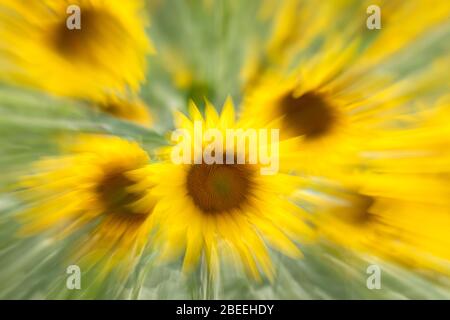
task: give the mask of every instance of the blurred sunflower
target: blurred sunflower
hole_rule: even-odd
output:
[[[407,120],[403,129],[394,128],[386,129],[378,139],[366,143],[363,162],[366,170],[343,181],[334,183],[322,181],[312,188],[316,193],[299,192],[302,199],[314,204],[317,209],[316,222],[319,234],[348,248],[376,255],[405,264],[413,268],[431,269],[448,274],[450,257],[450,187],[448,183],[450,163],[448,124],[448,99],[444,99],[433,109],[426,109],[420,120],[421,125],[417,127],[417,116]],[[409,127],[405,126],[407,122],[412,122]]]
[[[436,191],[442,194],[445,189],[448,197],[450,191],[443,181],[435,181],[429,178],[415,175],[401,175],[393,176],[380,174],[366,175],[360,178],[365,180],[364,186],[350,185],[342,186],[334,184],[330,185],[325,189],[323,185],[318,189],[324,192],[301,196],[302,200],[307,199],[318,209],[314,222],[321,237],[354,251],[377,256],[406,265],[411,268],[422,270],[426,269],[448,274],[450,257],[450,239],[448,232],[450,226],[449,203],[441,203],[434,201]],[[418,197],[418,189],[429,191]],[[393,190],[392,186],[395,182],[398,190]],[[422,185],[423,187],[415,188],[411,185]],[[428,194],[433,194],[433,198],[427,198]],[[404,182],[399,186],[398,179]]]
[[[277,83],[276,77],[271,77],[270,83],[266,85],[261,85],[244,104],[242,117],[252,122],[254,126],[280,128],[280,162],[283,170],[300,169],[316,174],[321,174],[332,169],[331,165],[335,165],[344,158],[352,154],[357,147],[367,130],[362,123],[358,122],[358,117],[351,118],[351,114],[354,107],[331,94],[324,89],[309,90],[301,93],[296,92],[298,81],[294,78]],[[316,160],[320,158],[320,163]]]
[[[154,200],[129,173],[148,164],[149,159],[146,153],[135,143],[112,136],[82,135],[67,148],[67,155],[42,160],[34,164],[35,174],[24,178],[22,182],[23,190],[19,193],[31,206],[19,215],[24,227],[20,231],[21,235],[32,235],[46,230],[53,231],[56,239],[61,239],[87,227],[91,227],[89,232],[78,240],[74,256],[91,265],[99,261],[107,261],[106,270],[117,265],[129,268],[141,253],[149,238],[152,227],[152,213]],[[141,206],[143,200],[146,206]]]
[[[153,50],[145,32],[147,21],[143,14],[144,2],[140,0],[123,1],[87,0],[66,1],[62,0],[27,1],[13,0],[4,0],[0,5],[0,64],[4,66],[1,77],[17,84],[35,87],[58,95],[102,101],[105,95],[123,94],[130,90],[135,92],[145,77],[146,67],[146,55]],[[73,12],[68,10],[69,6],[78,6],[81,14],[80,29],[68,29],[67,20]]]
[[[133,173],[137,179],[145,179],[149,184],[149,194],[160,198],[154,210],[155,219],[161,222],[161,230],[159,237],[163,256],[167,259],[176,256],[185,250],[184,261],[184,269],[188,270],[198,263],[200,257],[205,254],[208,267],[213,277],[217,274],[219,267],[219,257],[228,258],[237,265],[241,265],[253,277],[259,279],[261,273],[272,279],[274,271],[265,243],[289,256],[299,258],[301,254],[294,241],[312,237],[312,231],[305,222],[307,215],[298,207],[289,201],[289,195],[301,184],[298,178],[282,174],[268,175],[260,175],[260,164],[186,164],[175,164],[168,162],[150,165]],[[234,109],[231,100],[227,100],[220,117],[211,104],[207,102],[205,119],[192,102],[190,106],[190,119],[179,112],[176,116],[177,127],[193,132],[194,128],[194,121],[201,121],[206,129],[214,128],[223,132],[227,129],[246,127],[235,122]],[[224,146],[224,160],[230,151]],[[209,142],[203,139],[202,144],[204,149]]]
[[[380,4],[383,16],[392,23],[378,31],[372,39],[360,31],[365,20],[359,18],[345,25],[342,22],[358,8],[366,9],[368,3],[356,4],[351,1],[338,1],[331,4],[318,5],[319,10],[309,1],[286,1],[280,10],[280,15],[292,15],[292,7],[304,5],[302,15],[315,15],[310,10],[337,17],[332,23],[337,25],[332,30],[318,18],[314,22],[314,28],[306,30],[305,38],[299,25],[293,29],[283,28],[283,38],[275,29],[272,40],[283,43],[282,39],[288,38],[289,49],[276,49],[281,52],[289,51],[289,58],[284,57],[282,65],[268,64],[246,90],[242,108],[242,116],[252,122],[253,126],[279,128],[281,140],[280,151],[285,171],[295,169],[314,174],[335,174],[344,167],[349,168],[354,164],[354,159],[367,140],[377,137],[383,121],[389,121],[395,112],[404,113],[406,103],[430,93],[429,85],[435,83],[434,90],[446,90],[440,83],[445,77],[442,70],[448,68],[449,60],[441,57],[434,61],[435,66],[425,64],[410,74],[403,73],[403,79],[389,68],[389,58],[397,54],[426,30],[433,31],[436,26],[443,24],[450,13],[450,7],[447,2],[437,1],[434,6],[423,0],[406,2],[396,1]],[[274,24],[279,27],[293,19],[281,20]],[[420,14],[426,5],[431,11],[429,15]],[[414,24],[413,28],[406,30],[404,17],[408,16],[406,26]],[[312,55],[310,51],[319,46],[320,50]],[[390,40],[385,48],[386,38],[398,40]],[[285,35],[289,30],[293,35]]]

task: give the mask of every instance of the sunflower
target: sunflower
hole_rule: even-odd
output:
[[[19,215],[23,223],[20,235],[33,235],[43,231],[53,231],[56,239],[64,238],[86,228],[90,230],[87,235],[79,239],[76,245],[75,256],[83,262],[90,264],[107,259],[106,269],[117,265],[129,267],[141,253],[146,244],[152,229],[152,214],[154,199],[145,192],[129,173],[147,165],[149,159],[146,153],[135,143],[112,136],[82,135],[66,147],[67,155],[41,160],[34,164],[35,174],[25,177],[22,181],[23,190],[19,193],[31,206]],[[143,200],[146,206],[142,206]]]
[[[125,93],[129,90],[136,91],[145,77],[146,65],[146,54],[151,52],[151,46],[145,32],[147,22],[143,14],[143,1],[137,0],[126,1],[86,0],[67,1],[63,0],[24,1],[16,0],[4,0],[0,5],[0,63],[6,67],[1,77],[18,84],[36,87],[54,94],[79,98],[88,98],[99,102],[108,94]],[[67,25],[69,6],[77,6],[81,12],[80,29],[69,29]]]
[[[357,56],[360,46],[360,42],[351,38],[349,32],[341,32],[341,36],[333,32],[331,35],[326,35],[319,53],[313,56],[305,55],[299,58],[294,69],[284,66],[267,67],[246,90],[242,107],[242,118],[257,127],[280,128],[280,160],[283,170],[301,169],[310,173],[319,174],[330,171],[331,165],[337,165],[342,158],[346,158],[356,150],[361,138],[366,130],[364,124],[358,121],[359,115],[353,116],[355,109],[361,101],[361,92],[350,91],[346,93],[346,87],[343,81],[339,81],[339,76]],[[323,23],[319,23],[313,34],[300,41],[295,49],[307,52],[309,44],[307,38],[311,41],[317,36]],[[299,1],[289,1],[288,4],[298,6]],[[334,9],[334,13],[341,19],[339,12]],[[292,11],[288,10],[284,14]]]
[[[324,188],[323,184],[318,189],[324,192],[298,196],[303,200],[313,204],[318,209],[314,221],[320,238],[328,240],[353,251],[377,256],[406,265],[411,268],[429,269],[448,274],[450,257],[450,239],[448,232],[450,225],[450,206],[448,201],[435,202],[436,197],[443,194],[446,189],[446,197],[450,195],[450,191],[443,181],[438,181],[418,175],[401,175],[367,174],[361,177],[361,184],[351,184],[340,187],[334,183],[332,187]],[[421,185],[420,190],[424,190],[422,197],[418,197],[419,191],[411,185]],[[429,200],[425,197],[429,194],[434,195]],[[396,191],[391,185],[396,184]]]
[[[379,31],[374,31],[373,38],[358,30],[365,30],[365,26],[351,23],[342,26],[334,32],[323,33],[323,26],[318,20],[317,27],[307,32],[307,38],[298,36],[297,44],[289,42],[291,47],[288,61],[282,65],[268,66],[245,92],[242,116],[258,127],[280,128],[280,136],[283,141],[280,145],[281,162],[287,170],[295,169],[314,174],[336,174],[341,168],[350,168],[367,140],[376,138],[384,121],[390,121],[391,116],[397,113],[405,113],[405,109],[414,99],[424,99],[431,93],[430,86],[434,84],[434,90],[446,90],[441,84],[448,78],[441,70],[449,65],[448,59],[437,56],[435,66],[425,64],[411,72],[406,65],[396,70],[389,59],[396,54],[409,54],[404,49],[426,30],[439,37],[436,27],[443,23],[450,12],[448,4],[441,2],[432,8],[430,15],[421,15],[424,6],[430,5],[420,0],[406,3],[394,1],[380,5],[384,16],[395,23],[387,25]],[[342,21],[344,13],[351,2],[339,1],[324,12],[336,16],[337,21]],[[400,21],[407,16],[415,16],[414,28],[405,30]],[[379,39],[392,38],[395,32],[397,41],[390,41],[386,47]],[[308,4],[305,8],[312,10],[310,1],[297,1]],[[288,1],[287,5],[299,5],[294,1]],[[292,11],[286,9],[285,15]]]
[[[289,196],[301,183],[298,178],[282,174],[260,175],[260,163],[229,164],[207,163],[175,164],[165,160],[164,162],[150,165],[133,173],[137,178],[146,180],[151,187],[149,193],[159,199],[154,211],[155,220],[161,223],[161,231],[158,236],[163,258],[168,259],[176,257],[184,251],[184,270],[192,270],[204,253],[211,276],[217,275],[221,259],[240,265],[252,276],[258,280],[263,273],[271,280],[274,272],[266,243],[290,257],[300,257],[301,253],[293,241],[310,238],[313,234],[306,222],[307,216],[299,207],[289,201]],[[247,127],[234,121],[234,107],[229,99],[224,106],[220,117],[211,104],[207,102],[205,119],[192,102],[190,106],[190,118],[180,113],[176,115],[177,127],[192,131],[195,121],[202,121],[204,128],[213,128],[223,131],[227,129]],[[224,160],[232,151],[224,149]],[[202,144],[204,149],[207,141],[203,140]],[[170,148],[162,153],[170,153]]]
[[[377,255],[416,268],[432,269],[444,273],[448,273],[450,262],[450,236],[448,232],[450,225],[450,188],[448,184],[450,163],[448,121],[448,99],[443,99],[436,108],[425,110],[420,127],[416,127],[417,118],[409,119],[405,123],[412,122],[408,128],[386,130],[380,139],[367,142],[363,164],[368,169],[343,181],[333,183],[321,181],[311,188],[317,192],[299,192],[299,198],[314,205],[319,208],[315,223],[318,228],[318,233],[327,239],[354,250]]]
[[[345,165],[349,158],[355,154],[364,137],[369,134],[364,122],[359,115],[353,116],[355,105],[337,96],[326,88],[320,87],[308,89],[301,88],[302,84],[295,76],[284,78],[280,76],[269,76],[267,83],[261,83],[256,90],[249,94],[244,102],[242,117],[257,127],[280,128],[280,158],[281,168],[286,171],[294,169],[299,169],[308,173],[317,174],[329,173],[333,168]]]
[[[434,67],[422,71],[406,79],[392,83],[385,77],[374,76],[373,79],[361,79],[350,85],[349,79],[338,78],[328,83],[330,69],[326,71],[321,67],[317,69],[316,80],[312,79],[311,82],[303,82],[311,70],[304,73],[303,66],[297,71],[288,76],[272,73],[262,80],[257,88],[249,93],[243,104],[242,118],[256,127],[280,128],[280,160],[283,170],[296,170],[317,175],[337,175],[339,170],[352,168],[368,140],[376,140],[382,132],[383,127],[391,124],[395,116],[409,114],[413,109],[413,104],[432,102],[426,91],[430,84],[439,82],[444,76],[441,70],[449,65],[449,59],[438,60]],[[374,90],[371,96],[366,95],[367,90]],[[341,64],[338,69],[343,68],[344,61],[335,63]],[[341,59],[346,60],[345,53],[341,53]],[[415,96],[415,92],[426,93]],[[436,89],[441,90],[437,84]]]

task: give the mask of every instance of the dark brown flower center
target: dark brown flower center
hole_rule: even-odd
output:
[[[197,164],[190,167],[187,177],[187,188],[188,194],[193,200],[196,206],[204,212],[208,214],[212,214],[229,211],[241,208],[244,204],[248,202],[253,186],[253,179],[254,171],[251,165],[243,164]]]
[[[360,194],[355,194],[350,199],[351,203],[351,207],[346,207],[339,211],[337,215],[341,219],[345,222],[352,224],[361,225],[371,221],[375,218],[374,214],[370,212],[371,209],[375,202],[375,201],[372,197]]]
[[[118,170],[117,172],[105,174],[104,177],[97,186],[95,190],[99,199],[105,208],[105,213],[127,219],[140,221],[145,219],[150,212],[137,212],[131,207],[135,202],[142,198],[143,194],[137,193],[133,193],[128,190],[129,187],[134,185],[136,183],[125,175],[123,171]]]
[[[336,122],[337,116],[335,108],[329,104],[322,95],[312,92],[308,92],[298,97],[294,97],[291,91],[280,100],[280,112],[283,117],[283,122],[288,132],[285,137],[304,136],[310,140],[325,136],[332,129]]]
[[[119,22],[106,12],[92,9],[81,9],[80,29],[69,29],[66,24],[67,16],[54,26],[54,30],[51,34],[53,44],[56,51],[62,56],[71,60],[80,60],[92,62],[98,62],[99,58],[96,54],[96,49],[103,48],[111,44],[106,43],[105,39],[111,39],[111,33],[121,36],[117,32],[123,32]]]

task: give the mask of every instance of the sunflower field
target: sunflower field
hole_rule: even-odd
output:
[[[439,0],[0,0],[0,299],[450,299],[450,1]],[[180,131],[193,138],[182,163],[173,160],[179,146],[175,138]],[[222,138],[232,131],[247,149],[242,156]],[[209,134],[195,135],[199,125]],[[206,153],[216,160],[208,162]]]

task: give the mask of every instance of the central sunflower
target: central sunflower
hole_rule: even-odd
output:
[[[160,244],[165,259],[174,258],[184,251],[184,269],[188,270],[197,264],[201,256],[205,255],[211,275],[216,275],[221,261],[238,263],[251,275],[257,279],[264,273],[270,280],[274,273],[267,245],[291,257],[302,256],[295,242],[309,237],[313,234],[306,221],[308,217],[306,213],[289,201],[289,197],[301,183],[298,178],[283,174],[261,175],[259,163],[229,164],[221,163],[205,164],[175,164],[169,161],[150,165],[133,173],[139,179],[146,177],[147,182],[152,188],[148,193],[159,198],[154,211],[155,221],[160,221],[161,231],[156,242]],[[249,128],[246,123],[234,123],[234,108],[230,100],[226,102],[220,117],[211,104],[207,103],[205,119],[192,103],[190,109],[190,118],[180,114],[176,116],[178,128],[193,130],[194,121],[201,121],[206,129],[215,128],[224,133],[226,129]],[[162,157],[172,152],[170,148],[162,151]],[[224,160],[229,151],[225,149]],[[203,141],[204,148],[208,142]]]
[[[250,165],[232,164],[200,164],[198,165],[192,165],[187,174],[186,182],[188,194],[199,209],[208,214],[216,214],[241,208],[248,203],[251,195],[254,182],[255,168]]]

